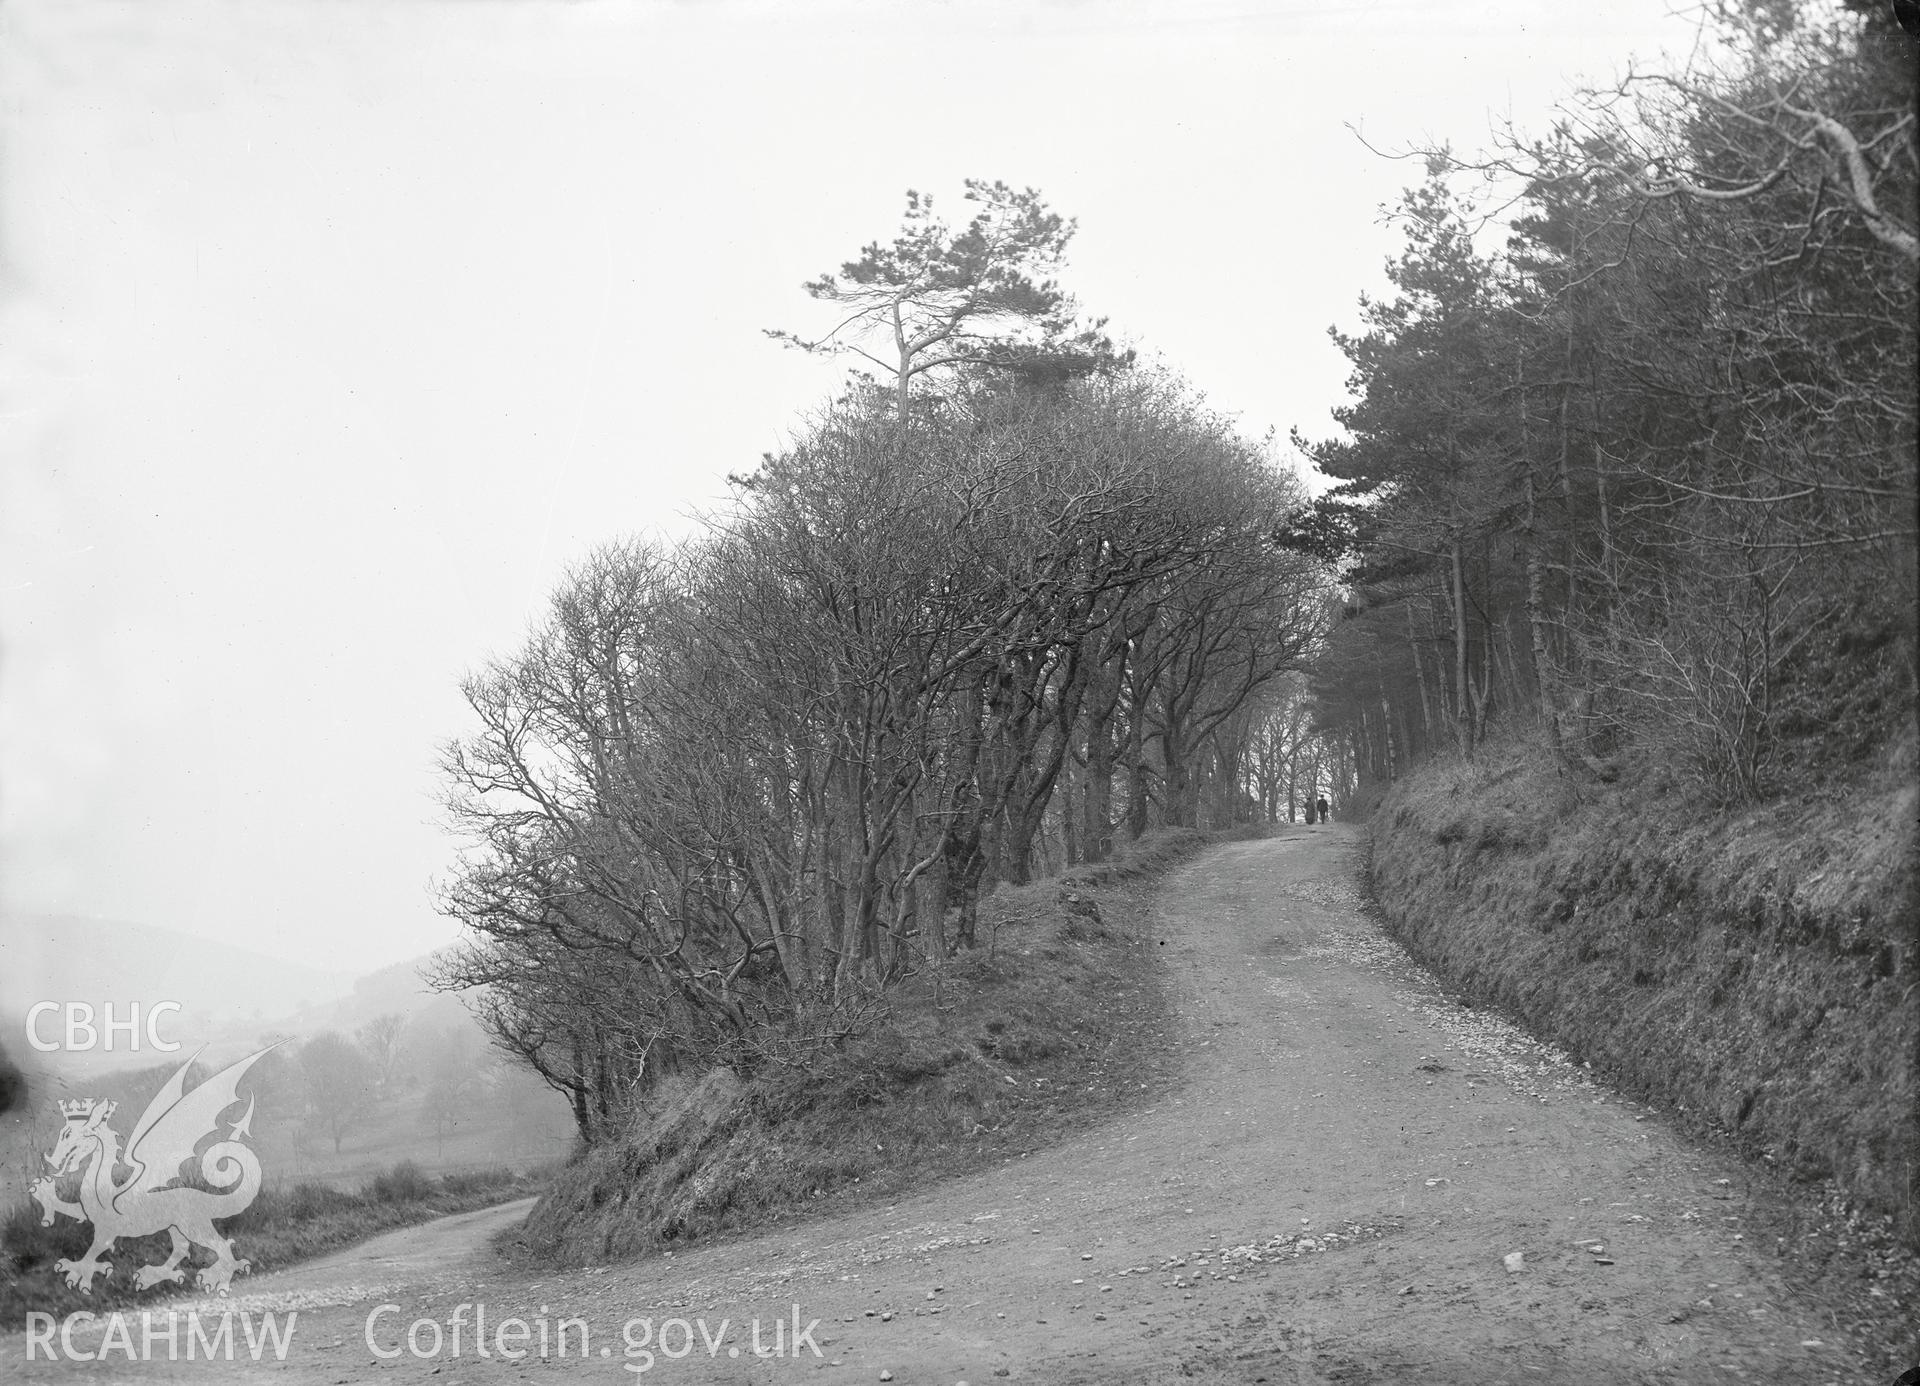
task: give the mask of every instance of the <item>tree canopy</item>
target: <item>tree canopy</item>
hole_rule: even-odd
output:
[[[772,328],[768,336],[808,352],[857,355],[892,378],[898,414],[906,418],[911,382],[934,371],[958,367],[1013,373],[1032,379],[1059,380],[1126,363],[1132,353],[1119,353],[1102,331],[1104,320],[1079,324],[1076,303],[1055,281],[1077,223],[1050,210],[1036,189],[1014,190],[1003,182],[968,179],[964,197],[979,208],[957,233],[936,217],[932,196],[909,189],[901,229],[890,244],[869,243],[858,258],[803,285],[808,295],[841,311],[840,319],[816,338]]]
[[[902,420],[885,397],[857,396],[821,411],[795,445],[768,460],[733,508],[685,546],[614,545],[577,569],[524,649],[477,674],[464,689],[481,729],[447,749],[448,806],[470,849],[444,901],[475,941],[443,980],[490,987],[482,1019],[497,1040],[567,1093],[588,1135],[618,1119],[624,1100],[682,1066],[796,1060],[859,1031],[895,984],[976,943],[981,898],[1000,882],[1023,883],[1048,866],[1097,861],[1152,826],[1237,823],[1277,809],[1282,774],[1297,773],[1303,739],[1266,750],[1264,799],[1256,793],[1256,738],[1303,666],[1325,618],[1324,566],[1271,542],[1275,527],[1304,499],[1298,484],[1173,377],[1137,370],[1034,392],[961,378],[959,406]]]
[[[1679,72],[1643,71],[1571,98],[1546,138],[1507,137],[1473,159],[1429,150],[1430,177],[1399,209],[1408,247],[1390,271],[1395,298],[1362,304],[1363,331],[1335,338],[1353,365],[1343,434],[1302,446],[1339,485],[1321,504],[1323,527],[1345,541],[1353,598],[1315,673],[1322,725],[1352,737],[1365,775],[1385,779],[1433,745],[1471,750],[1490,719],[1540,720],[1574,773],[1613,779],[1630,763],[1690,772],[1733,799],[1769,795],[1871,753],[1910,718],[1915,692],[1915,119],[1907,44],[1878,13],[1785,3],[1724,12],[1703,58]],[[1504,249],[1488,254],[1471,194],[1518,186]]]

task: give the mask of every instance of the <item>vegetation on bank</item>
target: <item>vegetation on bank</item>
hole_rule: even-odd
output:
[[[362,1241],[381,1232],[528,1196],[546,1187],[550,1171],[499,1169],[432,1176],[406,1160],[367,1180],[357,1192],[317,1183],[264,1187],[247,1210],[221,1222],[221,1230],[235,1242],[235,1256],[250,1262],[250,1275],[277,1270]],[[53,1267],[59,1259],[80,1259],[91,1244],[91,1228],[64,1216],[43,1227],[41,1206],[23,1198],[0,1224],[0,1329],[20,1328],[28,1312],[41,1311],[60,1316],[83,1310],[152,1305],[173,1296],[195,1294],[193,1283],[136,1291],[132,1279],[140,1267],[165,1261],[171,1248],[166,1232],[120,1240],[108,1256],[114,1268],[85,1295],[69,1287]],[[212,1255],[198,1248],[182,1266],[190,1275]],[[245,1276],[236,1280],[232,1293],[246,1293]]]
[[[561,1172],[527,1223],[502,1241],[537,1260],[579,1264],[680,1247],[722,1231],[760,1227],[861,1201],[902,1197],[940,1178],[1013,1160],[1127,1106],[1151,1100],[1173,1077],[1167,1004],[1160,982],[1156,939],[1142,929],[1157,877],[1216,837],[1188,830],[1152,833],[1103,864],[1079,868],[1051,880],[999,890],[982,909],[982,946],[915,975],[880,1022],[856,1040],[805,1065],[742,1073],[723,1067],[668,1083],[617,1136],[595,1144]]]
[[[1616,786],[1584,786],[1564,773],[1543,734],[1498,737],[1472,761],[1441,757],[1388,789],[1369,822],[1372,891],[1391,931],[1447,984],[1588,1062],[1607,1081],[1669,1112],[1677,1125],[1744,1155],[1755,1172],[1754,1194],[1739,1209],[1750,1244],[1779,1253],[1784,1271],[1892,1377],[1920,1352],[1920,1172],[1920,963],[1913,926],[1917,808],[1915,737],[1907,734],[1872,767],[1791,798],[1733,809],[1703,799],[1697,784],[1652,770]]]
[[[1538,739],[1500,741],[1473,760],[1431,764],[1389,791],[1372,820],[1372,888],[1395,933],[1446,981],[1504,1010],[1625,1087],[1729,1136],[1745,1154],[1802,1181],[1832,1181],[1865,1213],[1889,1220],[1910,1243],[1920,1247],[1920,955],[1913,938],[1917,788],[1913,738],[1849,786],[1719,813],[1652,777],[1598,791],[1573,785]]]

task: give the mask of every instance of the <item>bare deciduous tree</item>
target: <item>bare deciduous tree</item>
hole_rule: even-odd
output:
[[[358,1029],[355,1037],[373,1065],[379,1092],[384,1097],[389,1095],[403,1050],[407,1020],[405,1016],[396,1012],[387,1012],[376,1016]]]
[[[310,1121],[332,1140],[335,1153],[339,1153],[346,1135],[365,1126],[372,1114],[375,1080],[373,1065],[357,1046],[337,1031],[326,1031],[305,1042],[297,1057]]]
[[[904,423],[890,404],[858,396],[824,412],[791,449],[767,460],[731,510],[682,547],[617,546],[578,568],[524,649],[481,670],[464,688],[481,729],[446,751],[450,816],[470,846],[444,897],[475,943],[442,967],[442,986],[486,988],[477,1013],[491,1037],[567,1096],[582,1134],[595,1140],[665,1075],[687,1065],[799,1062],[865,1027],[900,978],[973,941],[980,897],[998,881],[1027,879],[1039,854],[1064,858],[1047,835],[1067,767],[1085,766],[1096,787],[1068,810],[1104,854],[1116,765],[1174,787],[1156,821],[1193,822],[1204,802],[1236,815],[1248,721],[1237,712],[1303,655],[1317,627],[1322,569],[1271,540],[1278,517],[1300,501],[1296,487],[1174,381],[1139,373],[1036,390],[990,373],[962,380],[952,405]]]

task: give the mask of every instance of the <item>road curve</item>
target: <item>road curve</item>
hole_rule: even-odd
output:
[[[1738,1166],[1691,1146],[1548,1050],[1445,998],[1357,906],[1352,829],[1335,825],[1218,847],[1176,871],[1161,890],[1152,926],[1174,992],[1185,1079],[1149,1106],[1039,1153],[898,1203],[642,1262],[528,1277],[491,1258],[484,1239],[526,1205],[443,1219],[286,1272],[239,1281],[241,1310],[300,1314],[283,1359],[216,1361],[136,1361],[118,1349],[91,1363],[27,1354],[22,1334],[0,1339],[0,1374],[11,1380],[362,1382],[454,1383],[568,1377],[609,1382],[1046,1382],[1497,1383],[1868,1382],[1850,1345],[1795,1297],[1741,1232]],[[473,1320],[482,1309],[493,1348],[475,1355]],[[70,1335],[77,1352],[101,1347],[99,1328]]]

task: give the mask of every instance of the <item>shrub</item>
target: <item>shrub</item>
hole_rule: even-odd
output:
[[[400,1204],[426,1201],[435,1191],[435,1183],[415,1162],[408,1160],[399,1163],[377,1175],[366,1186],[365,1195],[372,1201],[390,1204]]]

